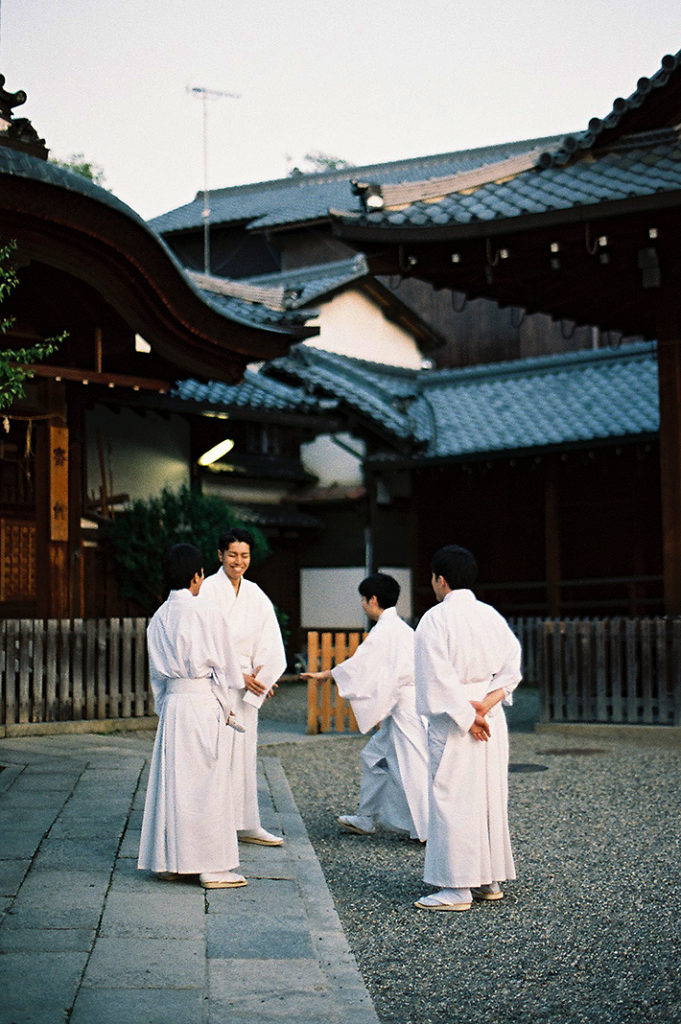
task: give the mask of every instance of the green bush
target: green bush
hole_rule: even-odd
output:
[[[174,543],[192,543],[200,549],[204,557],[204,568],[207,575],[216,571],[219,566],[217,555],[217,544],[220,533],[234,527],[247,528],[255,538],[251,564],[257,565],[269,552],[267,541],[257,528],[243,523],[227,503],[219,497],[205,495],[184,486],[177,493],[166,488],[155,498],[134,501],[131,506],[103,525],[104,536],[111,550],[121,595],[137,602],[146,614],[152,614],[165,598],[162,564],[164,552]]]

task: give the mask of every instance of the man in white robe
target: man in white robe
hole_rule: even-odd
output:
[[[286,655],[273,604],[258,585],[243,577],[249,566],[254,541],[249,531],[236,528],[220,536],[218,550],[221,568],[205,580],[201,593],[201,600],[216,604],[229,622],[230,631],[240,659],[242,674],[241,686],[233,692],[235,716],[245,729],[243,734],[235,736],[232,754],[232,775],[236,823],[239,841],[269,846],[280,846],[284,839],[265,830],[261,825],[257,794],[257,742],[259,709],[286,668]]]
[[[167,601],[154,613],[146,632],[155,712],[159,715],[145,802],[137,868],[152,871],[166,877],[197,873],[204,888],[231,888],[246,885],[246,880],[234,871],[239,862],[231,787],[230,757],[234,730],[225,726],[233,723],[231,687],[239,685],[241,673],[238,658],[218,609],[196,599],[203,580],[202,555],[192,544],[178,544],[167,554],[165,567],[170,590]]]
[[[303,673],[301,677],[319,682],[333,678],[341,696],[350,701],[360,730],[364,734],[380,723],[380,727],[361,752],[362,772],[358,810],[355,815],[342,815],[337,819],[345,829],[363,835],[375,833],[375,822],[395,831],[406,832],[414,839],[425,841],[427,833],[428,801],[428,764],[427,737],[423,719],[416,713],[414,682],[414,631],[397,614],[396,605],[400,590],[397,580],[385,574],[375,573],[363,580],[359,586],[363,610],[375,624],[354,655],[330,670],[313,673]]]
[[[508,733],[502,703],[512,704],[512,693],[521,678],[521,646],[503,617],[492,607],[476,600],[471,588],[477,577],[477,566],[471,552],[452,544],[437,551],[432,561],[432,586],[439,603],[424,614],[415,632],[416,709],[429,718],[430,783],[429,826],[423,880],[441,891],[420,898],[415,905],[426,910],[469,910],[472,900],[497,900],[503,897],[501,882],[516,878],[507,818],[508,783]]]

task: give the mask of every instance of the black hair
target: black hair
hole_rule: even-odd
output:
[[[195,574],[201,574],[204,564],[203,557],[198,548],[191,544],[185,543],[180,543],[171,547],[166,553],[164,559],[164,572],[167,585],[170,590],[178,590],[189,588]]]
[[[241,528],[233,528],[219,535],[218,547],[220,551],[225,552],[231,543],[236,542],[248,544],[252,555],[255,543],[253,535],[248,530]]]
[[[431,569],[435,576],[442,576],[452,590],[471,589],[478,577],[478,569],[476,561],[472,553],[469,550],[454,544],[441,547],[433,556],[431,562]]]
[[[384,610],[396,606],[400,591],[400,585],[393,577],[382,573],[374,573],[365,578],[358,586],[359,594],[368,600],[372,595],[376,597],[379,607]]]

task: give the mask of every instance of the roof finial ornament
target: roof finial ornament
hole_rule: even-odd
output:
[[[27,101],[27,95],[22,89],[12,93],[5,89],[5,76],[0,73],[0,145],[24,152],[41,159],[46,160],[49,152],[45,145],[44,139],[40,138],[29,119],[25,118],[13,119],[12,109],[23,104]]]

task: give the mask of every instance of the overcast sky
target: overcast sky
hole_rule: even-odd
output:
[[[211,188],[280,177],[316,149],[361,165],[584,129],[590,117],[607,115],[615,97],[631,95],[639,77],[654,74],[663,55],[681,50],[681,1],[673,0],[413,0],[163,0],[0,0],[0,68],[9,91],[26,90],[29,101],[15,115],[29,117],[56,158],[80,153],[103,169],[108,187],[146,219],[190,201],[204,185],[202,100],[187,92],[187,85],[238,94],[240,98],[216,98],[208,104],[208,183]]]

